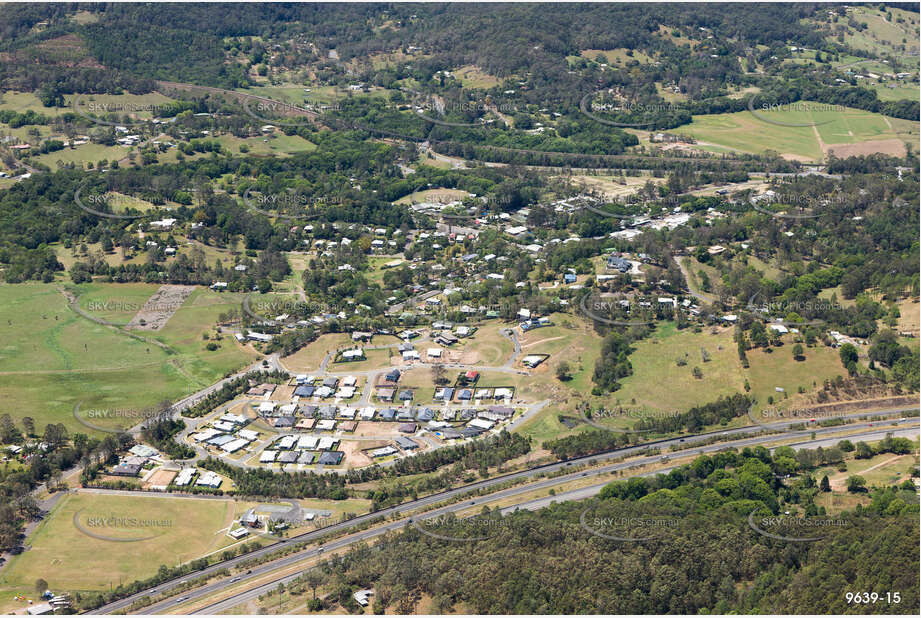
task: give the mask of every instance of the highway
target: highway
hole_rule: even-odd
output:
[[[207,597],[228,588],[245,585],[246,581],[264,577],[271,572],[349,545],[370,540],[383,534],[402,529],[414,519],[404,519],[339,539],[324,546],[322,550],[312,549],[252,569],[250,574],[214,582],[176,599],[168,599],[144,609],[149,614],[166,612],[178,604]],[[467,509],[475,505],[485,504],[567,483],[584,476],[601,476],[661,461],[661,454],[632,462],[623,462],[508,489],[490,495],[436,509],[418,517],[418,521]],[[245,590],[195,611],[191,614],[216,614],[228,611],[242,603],[252,600],[302,575],[304,571],[298,571]],[[535,510],[546,507],[552,502],[580,500],[592,497],[613,480],[608,478],[604,482],[536,499],[527,500],[502,508],[502,513],[509,513],[518,509]],[[902,426],[899,430],[891,426],[881,429],[868,429],[869,422],[851,427],[866,427],[867,431],[848,437],[854,440],[875,440],[884,438],[887,433],[917,438],[918,420],[913,418],[895,422]],[[741,448],[778,440],[776,435],[742,439],[731,443],[719,443],[675,453],[676,457],[714,452],[732,446]],[[843,438],[822,439],[817,436],[817,440],[807,440],[790,445],[794,448],[813,448],[833,445]],[[621,475],[618,480],[635,476],[650,476],[671,471],[676,465],[637,474]],[[817,429],[816,433],[831,433],[838,428]],[[796,433],[809,435],[811,431]]]
[[[755,425],[679,438],[671,438],[546,465],[487,479],[411,501],[373,513],[362,515],[350,520],[298,535],[247,554],[215,564],[201,571],[168,581],[157,586],[103,606],[92,612],[102,614],[115,612],[130,605],[139,599],[176,588],[182,580],[208,575],[275,552],[284,545],[310,541],[333,532],[340,532],[378,517],[388,518],[501,484],[558,472],[568,467],[635,455],[650,447],[664,450],[674,445],[688,445],[720,436],[724,441],[684,451],[680,453],[706,452],[732,447],[740,447],[783,439],[783,435],[750,436],[769,428],[781,431],[802,421],[786,421],[764,425]],[[839,418],[850,419],[876,415],[899,415],[916,407],[886,410],[875,410],[843,415]],[[385,526],[357,533],[351,542],[376,536],[387,530],[402,527],[406,522],[388,522]],[[817,435],[841,431],[841,426],[787,432],[788,436],[808,436],[813,430]],[[268,570],[278,569],[287,560],[297,561],[309,557],[312,550],[307,550],[262,566],[274,565]],[[585,471],[586,475],[607,473],[619,466],[629,467],[636,464],[618,464]],[[188,594],[189,598],[197,598],[207,593],[208,585]],[[568,482],[565,476],[540,482],[551,485]],[[524,491],[531,491],[543,485],[531,484]],[[259,566],[248,578],[256,576],[263,567]],[[851,426],[856,428],[869,426],[870,422]],[[736,440],[727,440],[733,436],[749,436]],[[495,499],[504,492],[498,492],[490,498]],[[916,419],[905,419],[906,424]],[[523,488],[511,488],[507,492]],[[448,509],[459,505],[449,505]],[[660,455],[651,459],[658,460]]]

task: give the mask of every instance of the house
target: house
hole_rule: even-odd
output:
[[[457,399],[460,401],[468,401],[472,399],[473,392],[472,389],[459,389],[457,393]]]
[[[373,337],[373,333],[368,332],[354,331],[351,335],[352,341],[356,342],[360,341],[365,342],[369,342]]]
[[[245,447],[249,442],[248,440],[240,438],[227,443],[221,446],[221,450],[225,451],[226,453],[231,454]]]
[[[400,448],[405,451],[412,450],[419,448],[418,444],[409,438],[401,436],[396,438],[395,439],[395,444]]]
[[[364,359],[364,351],[360,348],[355,348],[357,349],[347,350],[342,353],[342,360],[347,362],[352,361],[356,361]]]
[[[110,471],[110,474],[115,476],[134,477],[138,476],[142,468],[141,464],[124,462],[121,462]]]
[[[260,456],[259,463],[270,463],[274,462],[277,455],[277,451],[265,450]]]
[[[430,359],[438,359],[442,358],[442,353],[443,351],[439,348],[428,348],[427,354]]]
[[[446,401],[450,401],[453,397],[454,389],[450,387],[440,387],[436,389],[434,397],[435,400]]]
[[[339,429],[344,432],[350,432],[348,433],[354,432],[357,426],[357,422],[353,421],[346,421],[339,424]]]
[[[294,392],[294,395],[300,397],[309,397],[313,396],[316,390],[314,386],[303,385],[297,387]]]
[[[387,382],[394,383],[398,382],[401,374],[398,369],[392,369],[385,375],[384,380]]]
[[[379,388],[376,393],[377,398],[382,401],[390,402],[394,399],[395,389],[391,388]]]
[[[452,345],[458,342],[458,338],[452,334],[448,333],[442,333],[437,336],[433,339],[434,343],[447,347]]]
[[[569,284],[576,283],[577,279],[576,275],[572,273],[568,273],[564,274],[564,283]]]
[[[420,422],[427,422],[433,420],[435,416],[435,412],[428,408],[423,408],[416,414],[416,420]]]
[[[539,365],[547,358],[545,355],[529,355],[522,358],[522,363],[526,366],[532,369],[536,368]]]
[[[283,464],[288,464],[297,462],[299,457],[299,453],[292,451],[286,451],[279,454],[276,461]]]
[[[296,421],[295,417],[291,416],[282,416],[276,418],[273,423],[274,427],[279,428],[289,428],[293,427]]]
[[[414,350],[407,350],[402,352],[402,359],[405,361],[420,360],[420,355],[418,351]]]
[[[609,254],[606,265],[608,269],[621,271],[621,273],[625,273],[631,270],[632,266],[631,262],[628,260],[619,256]]]
[[[491,413],[505,419],[511,418],[514,414],[514,409],[510,407],[504,406],[490,406],[487,410]]]
[[[316,450],[317,445],[319,439],[314,436],[302,436],[298,439],[297,448],[299,450]]]
[[[373,595],[373,591],[369,589],[363,589],[353,593],[353,598],[360,606],[364,607],[368,606],[369,602],[369,597]]]
[[[464,373],[462,377],[465,383],[473,383],[477,381],[479,377],[479,372],[471,370]]]
[[[324,419],[318,421],[316,425],[316,430],[321,431],[333,431],[337,425],[335,420]]]
[[[334,451],[327,451],[320,454],[319,458],[317,460],[317,464],[322,465],[339,465],[344,456],[344,452]]]
[[[179,473],[173,480],[172,483],[177,486],[181,487],[189,484],[192,480],[194,476],[197,472],[197,469],[193,467],[189,468],[183,468]]]
[[[400,433],[404,433],[411,434],[416,432],[417,426],[415,423],[402,423],[397,428]]]
[[[399,453],[393,446],[387,446],[370,451],[369,454],[374,458],[387,456]]]
[[[339,383],[339,379],[335,377],[327,377],[322,381],[322,386],[327,388],[334,389],[338,387]]]
[[[379,411],[378,415],[382,421],[388,422],[393,421],[396,415],[396,411],[392,408],[386,408]]]
[[[134,456],[148,458],[157,456],[159,454],[157,450],[150,447],[146,445],[138,444],[129,449],[129,453]]]
[[[468,427],[470,427],[485,430],[489,430],[496,424],[493,422],[485,419],[479,418],[475,418],[468,423]]]
[[[168,230],[172,228],[175,223],[176,223],[177,219],[173,218],[166,218],[159,220],[151,221],[149,225],[153,228],[156,228],[160,230]]]
[[[249,534],[248,530],[242,526],[230,531],[228,534],[232,539],[238,540],[245,537]]]
[[[400,391],[398,398],[401,401],[412,401],[413,397],[413,391],[408,389]]]
[[[212,471],[207,471],[200,475],[195,484],[197,486],[203,486],[216,489],[221,486],[222,481],[219,475]]]

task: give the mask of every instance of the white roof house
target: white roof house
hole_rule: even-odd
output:
[[[239,438],[221,446],[220,448],[224,451],[228,453],[233,453],[237,451],[246,446],[249,442],[247,439]]]
[[[305,436],[300,437],[297,444],[297,449],[308,450],[314,450],[316,447],[318,442],[318,438],[313,436]]]
[[[277,455],[277,451],[269,450],[265,450],[260,456],[259,463],[269,463],[274,462]]]
[[[487,430],[491,429],[494,425],[494,423],[485,419],[479,418],[475,418],[468,423],[468,426],[482,429]]]

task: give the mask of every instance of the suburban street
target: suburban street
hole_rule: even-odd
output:
[[[728,440],[680,451],[669,456],[689,455],[775,442],[793,437],[808,438],[814,432],[818,436],[842,431],[841,426],[793,431],[781,434],[750,436],[769,427],[780,431],[799,423],[781,422],[763,426],[756,425],[680,438],[672,438],[533,468],[484,480],[371,513],[296,536],[233,559],[217,563],[195,574],[194,577],[213,574],[259,557],[270,555],[285,544],[308,542],[333,532],[342,531],[376,518],[389,518],[512,481],[517,481],[564,470],[569,467],[615,459],[637,454],[652,446],[663,451],[673,446],[683,446],[711,439],[716,436],[725,437],[740,436],[735,440]],[[490,495],[489,501],[516,494],[511,492],[523,493],[568,482],[580,476],[600,475],[661,460],[665,455],[655,455],[632,462],[621,462],[570,475],[559,476],[525,487],[515,487]],[[189,576],[163,583],[151,590],[138,593],[98,608],[95,613],[104,614],[116,612],[155,592],[166,592],[175,588]],[[251,578],[316,554],[312,548],[256,568],[246,578]],[[399,529],[408,522],[398,521],[357,533],[350,542],[370,539],[389,530]],[[869,416],[896,416],[914,408],[902,408],[891,410],[874,410],[840,416],[845,419]],[[205,596],[232,582],[213,583],[187,594],[188,600]],[[879,425],[880,421],[851,424],[848,429],[867,428],[870,434],[886,433],[885,429],[869,429]],[[885,421],[891,427],[917,427],[917,419],[907,418],[903,420]],[[470,505],[466,503],[443,507],[425,514],[431,517],[449,509],[460,510]],[[167,600],[144,610],[154,614],[170,605]],[[478,498],[472,502],[478,503],[484,499]],[[218,610],[204,612],[213,614]]]

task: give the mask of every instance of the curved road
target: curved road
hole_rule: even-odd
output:
[[[808,436],[814,431],[817,435],[843,431],[841,426],[751,437],[751,433],[758,433],[767,428],[782,430],[802,421],[790,421],[761,425],[756,425],[680,438],[670,438],[641,445],[613,450],[608,452],[545,465],[488,479],[414,500],[296,536],[229,560],[219,562],[201,571],[172,580],[98,608],[94,613],[105,614],[122,610],[141,598],[175,589],[183,580],[214,574],[224,569],[231,568],[253,559],[270,555],[285,545],[311,541],[333,532],[345,531],[356,525],[381,517],[387,518],[512,481],[523,480],[563,470],[567,467],[635,455],[648,448],[662,449],[704,441],[717,436],[750,436],[681,451],[682,455],[715,451],[732,447],[741,447],[779,440],[786,436]],[[319,550],[305,550],[252,569],[251,578],[267,572],[316,554]],[[661,460],[662,456],[654,456],[632,463],[618,463],[588,471],[582,475],[597,475],[653,461]],[[407,522],[389,522],[383,526],[357,533],[350,542],[359,541],[377,536],[388,530],[400,528]],[[186,595],[189,599],[202,597],[232,583],[222,581],[202,587]],[[868,411],[840,416],[846,419],[877,415],[896,415],[916,407],[882,411]],[[577,475],[568,475],[546,480],[541,483],[557,484],[567,482]],[[451,508],[458,510],[470,505],[453,504],[425,514],[429,516]],[[491,500],[523,488],[517,487],[492,494]],[[146,614],[163,609],[168,601],[145,609]],[[853,429],[872,426],[873,422],[851,425]],[[893,424],[917,423],[917,419],[911,418]],[[532,491],[539,487],[532,484],[525,491]]]
[[[334,541],[323,547],[304,551],[252,569],[250,575],[233,577],[238,581],[224,580],[214,582],[175,600],[168,599],[144,609],[145,613],[163,612],[180,603],[208,597],[234,584],[244,585],[247,580],[263,577],[271,572],[330,551],[343,548],[355,543],[364,542],[389,532],[398,531],[414,521],[410,518],[396,521]],[[662,461],[664,456],[656,455],[632,462],[620,462],[592,470],[570,474],[500,491],[485,497],[479,497],[432,510],[418,517],[417,521],[444,516],[491,502],[530,493],[574,481],[582,477],[603,476]],[[225,612],[242,603],[253,599],[302,575],[300,571],[238,593],[195,611],[190,614],[214,614]],[[592,497],[613,480],[609,478],[600,483],[541,498],[526,500],[500,509],[504,514],[519,509],[535,510],[547,506],[552,502],[586,499]],[[778,440],[776,435],[744,439],[730,443],[719,443],[678,452],[674,456],[683,456],[710,453],[732,446],[740,448]],[[867,430],[849,438],[879,439],[888,434],[917,436],[917,418],[895,423],[914,426],[910,427]],[[668,472],[678,466],[673,466],[635,474],[620,475],[617,480],[638,476],[648,476]],[[799,448],[823,446],[828,440],[818,438],[814,441],[810,439],[790,445]],[[816,433],[833,433],[839,427],[826,429]],[[842,438],[832,438],[835,443]]]

